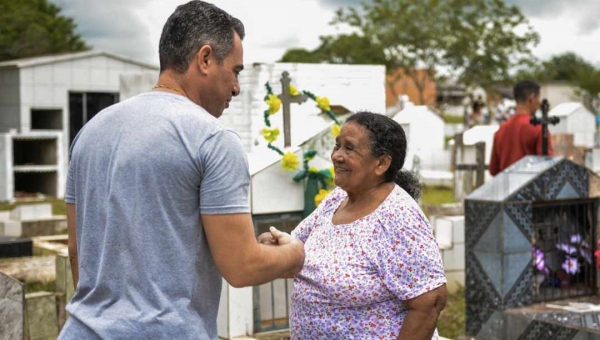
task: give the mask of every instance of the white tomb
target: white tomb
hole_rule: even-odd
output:
[[[420,160],[420,166],[422,169],[447,171],[450,166],[450,153],[444,149],[445,138],[444,123],[442,118],[431,110],[426,106],[409,106],[396,114],[393,119],[401,125],[407,137],[408,148],[404,169],[411,170],[413,166],[413,162],[416,155]]]
[[[82,126],[99,111],[119,101],[119,76],[131,72],[139,73],[146,70],[157,70],[157,67],[116,55],[100,51],[82,52],[29,58],[0,62],[0,201],[13,201],[15,191],[38,192],[47,195],[62,198],[64,194],[68,164],[68,150],[72,139]]]
[[[550,110],[549,115],[550,116],[560,117],[560,122],[555,125],[549,125],[549,131],[553,134],[557,134],[562,133],[574,135],[574,146],[594,147],[594,137],[596,130],[596,119],[595,115],[579,102],[566,102],[562,103]]]

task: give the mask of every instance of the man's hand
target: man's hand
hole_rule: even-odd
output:
[[[304,259],[304,247],[303,243],[289,234],[284,232],[280,231],[274,227],[270,227],[270,231],[262,234],[258,236],[258,243],[265,245],[270,245],[274,246],[287,244],[298,248],[298,251],[301,251],[302,257]],[[303,260],[301,266],[296,266],[291,270],[283,274],[280,278],[292,278],[298,274],[301,270],[304,262]]]
[[[266,245],[278,245],[278,240],[270,233],[272,232],[265,232],[260,235],[259,235],[257,239],[258,243]]]

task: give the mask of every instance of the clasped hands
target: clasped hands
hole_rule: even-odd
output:
[[[271,225],[269,232],[265,232],[258,236],[257,240],[259,244],[271,246],[277,246],[290,244],[291,245],[299,246],[303,248],[304,246],[302,242],[289,234],[285,232],[280,231]],[[280,278],[292,278],[298,274],[301,270],[303,266],[293,268],[293,269],[283,274]]]

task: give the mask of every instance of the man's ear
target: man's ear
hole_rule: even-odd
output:
[[[209,45],[203,45],[199,50],[196,56],[196,63],[201,74],[207,74],[210,67],[213,62],[213,57],[214,51],[213,51],[211,46]]]

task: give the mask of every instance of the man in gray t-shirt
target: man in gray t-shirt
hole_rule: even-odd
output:
[[[73,142],[68,176],[66,201],[69,229],[69,248],[76,291],[67,308],[70,316],[58,339],[217,339],[216,319],[221,287],[221,275],[232,285],[238,287],[260,284],[301,269],[305,257],[302,243],[285,233],[273,231],[279,245],[274,247],[257,244],[248,205],[249,173],[244,150],[238,135],[217,121],[233,96],[239,95],[238,73],[243,69],[241,40],[245,34],[241,22],[214,6],[198,0],[178,7],[165,25],[160,44],[161,72],[156,89],[105,109],[85,125]]]

